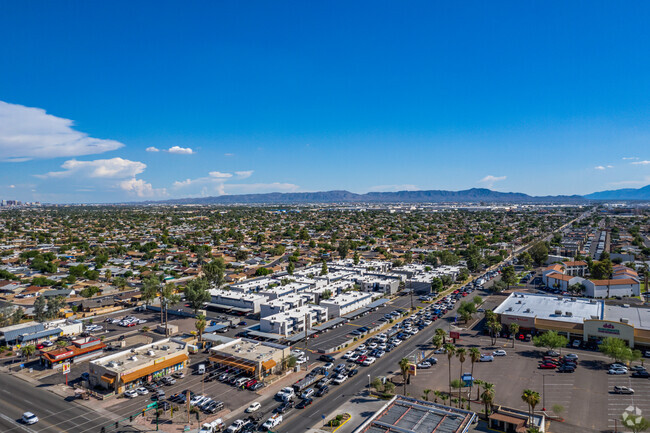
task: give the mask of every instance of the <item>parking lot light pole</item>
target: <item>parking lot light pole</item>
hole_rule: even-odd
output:
[[[546,412],[545,399],[545,374],[542,375],[543,383],[543,390],[542,394],[543,402],[543,407],[542,411]]]
[[[368,388],[370,392],[371,382],[371,375],[369,374],[367,374],[368,380]]]

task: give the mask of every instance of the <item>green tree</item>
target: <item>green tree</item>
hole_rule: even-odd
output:
[[[424,389],[423,392],[423,398],[426,400],[424,401],[429,401],[429,394],[433,391],[430,389]]]
[[[612,359],[616,362],[623,361],[630,361],[633,357],[633,350],[626,344],[624,340],[618,338],[612,337],[606,337],[599,346],[599,350],[604,354]]]
[[[24,309],[19,306],[12,312],[11,317],[11,324],[13,325],[17,324],[21,322],[25,315]]]
[[[431,289],[432,293],[436,293],[440,292],[443,288],[443,283],[441,279],[435,276],[432,280],[431,285]]]
[[[321,299],[326,300],[331,298],[332,296],[332,291],[328,289],[321,293]]]
[[[184,291],[186,300],[187,300],[190,307],[193,311],[195,315],[198,311],[198,310],[203,308],[205,303],[211,300],[211,296],[209,290],[209,284],[207,280],[203,278],[197,278],[189,282]]]
[[[320,275],[323,276],[328,274],[328,269],[327,264],[325,260],[323,260],[321,270]]]
[[[221,258],[216,258],[202,267],[203,274],[209,283],[218,289],[222,287],[225,283],[225,261]]]
[[[360,261],[359,255],[355,250],[353,257],[353,261],[355,265],[358,265]]]
[[[532,259],[537,266],[541,266],[548,258],[548,248],[544,242],[538,242],[530,248],[529,252]]]
[[[168,326],[168,310],[170,305],[174,305],[181,301],[181,297],[176,292],[176,286],[172,283],[168,283],[164,285],[159,294],[161,306],[164,310],[164,318],[165,332],[167,337],[169,335]]]
[[[435,336],[439,336],[442,340],[442,344],[444,345],[447,343],[446,339],[447,335],[443,328],[437,328],[435,331]]]
[[[509,330],[511,334],[512,342],[512,346],[514,349],[515,345],[516,335],[519,331],[520,328],[519,324],[515,323],[510,323],[509,326]]]
[[[157,277],[153,276],[149,276],[144,279],[142,287],[140,288],[141,298],[145,305],[149,305],[157,296],[159,288],[160,283]]]
[[[202,340],[202,335],[207,325],[206,317],[203,315],[197,315],[196,317],[195,326],[196,330],[197,330],[199,342],[203,341]]]
[[[598,261],[594,263],[591,270],[591,274],[592,278],[597,279],[609,279],[613,271],[613,267],[612,262],[608,259]]]
[[[27,361],[29,361],[30,356],[34,355],[34,354],[36,351],[36,347],[33,345],[22,346],[21,349],[22,355],[25,356]]]
[[[481,395],[481,399],[485,406],[485,413],[488,417],[490,413],[490,409],[494,403],[495,395],[495,389],[493,384],[485,382],[482,383],[483,388],[483,392]]]
[[[409,374],[409,367],[411,363],[407,358],[402,358],[399,363],[399,367],[402,375],[403,381],[403,392],[405,396],[406,394],[406,387]]]
[[[507,266],[502,269],[501,278],[504,283],[506,283],[506,289],[509,290],[510,285],[516,283],[516,274],[515,270],[513,266]]]
[[[449,376],[448,374],[449,382],[449,396],[451,397],[452,394],[451,391],[452,386],[451,385],[452,378],[451,375],[451,361],[455,355],[456,349],[454,345],[450,343],[444,345],[448,359],[448,370]]]
[[[479,349],[475,347],[473,347],[469,349],[469,356],[471,364],[471,375],[473,379],[474,377],[473,373],[474,371],[474,367],[475,363],[479,361],[481,356],[481,353]],[[470,390],[470,396],[471,394],[474,383],[474,379],[471,383]],[[471,398],[470,400],[470,407],[471,405]]]
[[[44,296],[39,296],[34,302],[34,318],[40,322],[44,322],[47,318],[47,312],[46,310],[47,304]]]
[[[293,261],[290,261],[287,267],[287,272],[289,275],[293,275],[295,270],[295,265]]]
[[[533,337],[533,344],[537,347],[543,347],[548,349],[553,350],[564,347],[569,343],[567,337],[560,335],[555,331],[548,331],[544,333],[537,336]]]
[[[463,368],[463,364],[466,360],[467,350],[461,347],[456,349],[456,357],[458,358],[460,365],[459,377],[458,382],[462,385],[459,389],[459,402],[461,399],[461,389],[463,384],[462,380]]]
[[[532,424],[533,419],[533,415],[535,406],[540,402],[540,394],[537,392],[529,389],[525,389],[522,394],[521,398],[528,406],[529,416],[529,420]]]
[[[533,260],[529,252],[525,251],[518,256],[518,260],[521,265],[528,269],[532,266],[533,262]]]
[[[460,409],[461,403],[461,398],[462,400],[461,394],[463,386],[463,381],[459,379],[455,379],[450,382],[450,387],[453,389],[457,389],[458,391],[458,398],[453,400],[458,403],[457,404],[457,408],[458,406]]]
[[[626,429],[628,429],[633,433],[638,433],[646,431],[650,428],[650,422],[641,415],[631,414],[626,413],[621,416],[621,420]]]

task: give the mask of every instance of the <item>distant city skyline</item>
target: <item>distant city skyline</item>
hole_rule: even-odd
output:
[[[28,202],[65,203],[119,202],[269,192],[443,190],[481,188],[539,196],[585,194],[605,190],[650,185],[650,82],[646,17],[650,11],[648,3],[616,4],[601,1],[564,3],[472,2],[468,5],[421,2],[286,2],[206,3],[110,2],[27,3],[3,3],[0,19],[0,55],[7,60],[0,73],[0,197]]]

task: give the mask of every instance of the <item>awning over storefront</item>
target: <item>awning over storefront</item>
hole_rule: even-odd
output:
[[[109,384],[113,384],[116,378],[116,375],[112,373],[108,373],[106,374],[101,376],[101,380]]]
[[[277,365],[275,361],[272,359],[265,361],[262,363],[262,367],[267,371],[271,369]]]
[[[121,379],[124,384],[129,383],[142,377],[146,376],[188,360],[188,355],[184,353],[158,363],[144,367],[134,372],[121,376]]]
[[[247,361],[228,357],[223,355],[216,354],[209,357],[210,361],[217,363],[221,365],[225,365],[241,369],[241,370],[252,373],[255,371],[256,367],[255,365],[248,364]]]

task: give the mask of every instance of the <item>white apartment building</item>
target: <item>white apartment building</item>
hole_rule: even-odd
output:
[[[247,293],[217,289],[210,290],[211,302],[207,305],[219,308],[232,308],[237,309],[243,312],[249,312],[253,314],[259,313],[261,309],[260,305],[268,299],[266,297],[252,293]]]
[[[327,321],[327,308],[320,306],[310,305],[306,305],[296,309],[290,310],[260,319],[260,332],[272,333],[286,336],[305,331],[306,324],[310,328]]]
[[[374,296],[372,293],[362,292],[350,292],[337,295],[327,300],[321,300],[319,305],[327,308],[330,318],[334,318],[339,317],[366,306],[372,302]]]
[[[292,293],[281,298],[271,299],[264,302],[260,305],[260,317],[266,317],[301,307],[309,303],[313,298],[313,296],[308,294],[298,294]]]

